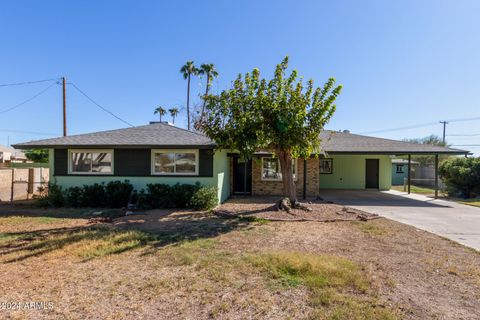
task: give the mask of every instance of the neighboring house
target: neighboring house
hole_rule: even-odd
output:
[[[137,190],[143,188],[149,183],[163,183],[167,184],[199,182],[204,185],[217,186],[219,201],[224,201],[232,194],[247,192],[254,195],[279,195],[283,192],[278,160],[266,152],[258,152],[253,159],[246,163],[241,160],[236,153],[225,150],[215,150],[215,143],[202,134],[185,130],[165,123],[152,123],[149,125],[21,143],[14,146],[22,149],[41,148],[50,149],[50,181],[64,187],[77,186],[99,182],[128,179]],[[428,145],[423,145],[358,135],[345,132],[324,131],[320,136],[324,153],[318,157],[313,156],[308,159],[295,159],[293,167],[298,194],[307,197],[317,196],[321,189],[390,189],[392,183],[391,160],[392,155],[419,154],[467,154],[468,151]]]
[[[24,153],[20,151],[13,148],[1,145],[0,146],[0,163],[22,162],[24,162],[28,161]]]
[[[408,177],[408,160],[406,159],[392,159],[392,185],[404,185],[406,180]],[[411,179],[415,170],[414,166],[418,166],[419,163],[416,161],[411,161],[411,170],[412,168],[411,177]]]

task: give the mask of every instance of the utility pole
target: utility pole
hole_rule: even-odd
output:
[[[448,122],[446,121],[441,121],[439,122],[443,124],[443,137],[442,139],[444,145],[446,141],[446,124],[448,124]]]
[[[62,77],[63,95],[63,136],[67,136],[67,128],[66,111],[66,78],[64,77]]]

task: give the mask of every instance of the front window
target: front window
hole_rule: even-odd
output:
[[[70,153],[70,173],[75,174],[113,174],[113,150],[72,150]]]
[[[182,175],[182,174],[189,175],[196,175],[198,171],[198,151],[192,150],[178,150],[174,151],[166,150],[156,150],[152,152],[152,157],[153,161],[152,170],[153,174],[164,175],[173,175],[177,174]]]
[[[320,167],[320,173],[323,174],[332,174],[333,172],[333,159],[329,158],[319,159]]]
[[[262,160],[262,172],[261,179],[264,180],[281,181],[282,179],[282,175],[280,165],[278,158],[271,158],[263,157]],[[297,162],[295,159],[292,159],[292,171],[294,179],[296,180]]]

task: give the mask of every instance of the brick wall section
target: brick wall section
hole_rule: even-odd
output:
[[[252,165],[252,195],[281,195],[283,192],[283,186],[281,181],[263,181],[261,178],[261,167],[262,165],[261,158],[254,158]],[[319,190],[319,160],[314,158],[307,159],[307,197],[317,197]],[[303,159],[297,159],[297,180],[295,181],[296,185],[297,194],[299,197],[303,197],[303,183],[304,161]]]

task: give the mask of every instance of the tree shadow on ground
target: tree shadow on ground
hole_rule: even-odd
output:
[[[64,251],[68,249],[68,253],[77,255],[84,261],[107,255],[117,254],[139,248],[146,248],[145,254],[153,253],[157,250],[169,245],[173,245],[195,240],[212,238],[239,229],[251,228],[251,222],[239,219],[224,219],[211,214],[197,213],[182,213],[177,215],[173,212],[165,215],[154,222],[148,221],[143,225],[139,223],[124,223],[126,219],[120,219],[111,224],[98,224],[67,228],[55,228],[30,231],[0,233],[0,260],[4,263],[12,263],[58,251]]]
[[[108,216],[117,217],[124,213],[125,209],[115,208],[64,208],[40,207],[31,202],[25,203],[17,203],[0,203],[0,217],[20,216],[31,217],[44,217],[59,218],[82,219],[87,219],[94,216],[94,212],[102,212],[104,216]]]

